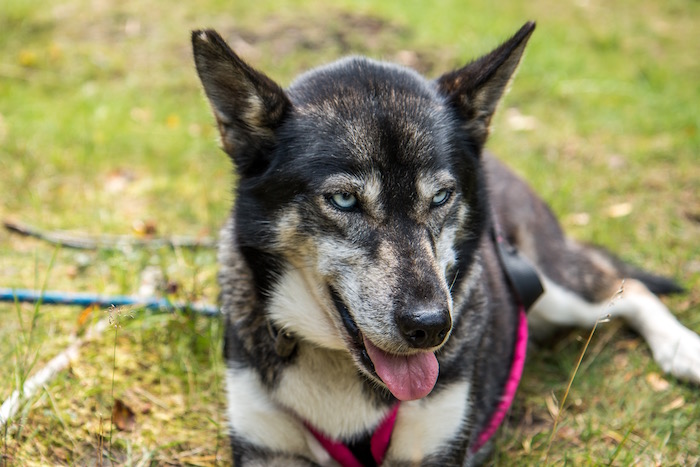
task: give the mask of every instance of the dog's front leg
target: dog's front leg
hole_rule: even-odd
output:
[[[322,454],[320,458],[317,451],[326,454],[321,450],[314,450],[316,442],[301,420],[275,402],[270,396],[267,388],[254,368],[246,367],[230,366],[226,372],[228,407],[227,413],[230,430],[231,445],[236,466],[300,466],[316,466],[333,465],[326,462]]]
[[[676,319],[660,299],[638,280],[629,279],[624,282],[619,294],[607,302],[591,303],[545,277],[545,295],[538,301],[530,312],[529,321],[532,328],[536,328],[551,325],[592,328],[600,319],[621,317],[644,338],[650,347],[654,358],[663,370],[681,379],[700,384],[700,335],[687,328]]]

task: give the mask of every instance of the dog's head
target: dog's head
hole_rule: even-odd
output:
[[[515,36],[487,55],[431,82],[408,69],[360,58],[348,58],[302,75],[286,91],[237,57],[215,31],[195,31],[192,36],[196,67],[217,120],[224,150],[232,157],[238,176],[235,216],[238,246],[249,260],[268,304],[269,318],[277,326],[320,346],[348,352],[365,375],[388,388],[400,400],[423,398],[432,390],[439,372],[435,353],[449,337],[455,315],[451,287],[472,260],[476,243],[483,233],[486,205],[480,157],[494,110],[516,67],[535,24],[527,23]]]

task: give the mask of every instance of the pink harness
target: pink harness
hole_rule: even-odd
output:
[[[513,358],[509,375],[504,388],[500,403],[492,415],[489,421],[477,437],[476,442],[472,445],[470,449],[472,453],[476,453],[483,445],[487,443],[500,426],[512,403],[521,378],[524,366],[526,355],[528,336],[528,331],[526,313],[524,307],[520,305],[519,310],[519,322],[517,332]]]
[[[381,465],[387,450],[394,427],[399,406],[398,402],[379,425],[372,435],[370,442],[370,449],[373,457],[377,465]],[[307,424],[306,426],[332,458],[336,461],[343,467],[363,467],[363,464],[356,458],[348,447],[341,442],[331,440]]]
[[[527,320],[524,306],[519,306],[519,320],[513,357],[509,375],[504,388],[499,404],[488,422],[477,436],[475,441],[470,448],[471,454],[475,453],[488,442],[500,426],[512,403],[522,375],[526,354],[528,334]],[[390,442],[400,404],[397,403],[379,425],[372,435],[370,441],[370,447],[372,455],[377,465],[381,466]],[[356,458],[348,447],[341,442],[331,440],[307,424],[305,425],[333,459],[343,467],[363,467],[362,463]]]

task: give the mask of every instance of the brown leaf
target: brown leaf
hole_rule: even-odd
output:
[[[132,227],[135,233],[141,236],[154,236],[157,232],[157,224],[152,220],[137,220],[133,223]]]
[[[559,403],[555,399],[554,393],[549,393],[545,398],[546,406],[553,420],[557,419],[559,412]]]
[[[64,462],[68,461],[70,458],[68,451],[64,448],[60,447],[53,447],[53,446],[50,448],[54,456]]]
[[[83,310],[80,314],[77,321],[79,327],[83,327],[86,324],[92,313],[95,309],[95,305],[90,305],[83,309]]]
[[[620,433],[616,431],[612,430],[608,430],[605,434],[604,436],[610,439],[616,443],[617,444],[619,444],[623,442],[624,438],[624,436]]]
[[[684,406],[685,405],[685,401],[683,397],[679,396],[668,404],[662,408],[661,412],[666,413],[680,408]]]
[[[531,131],[536,129],[538,125],[538,122],[536,118],[532,116],[523,114],[516,108],[508,108],[505,112],[506,121],[511,128],[516,131]]]
[[[144,400],[144,398],[139,396],[139,392],[146,392],[144,391],[138,391],[139,388],[132,388],[126,390],[123,396],[125,401],[131,409],[135,412],[139,414],[146,414],[150,412],[153,406],[151,402]]]
[[[646,376],[647,383],[651,386],[652,390],[656,392],[660,392],[664,391],[668,389],[671,384],[657,373],[651,373]]]
[[[119,430],[131,432],[135,426],[135,414],[133,410],[122,401],[119,399],[115,399],[112,411],[112,420]]]
[[[624,217],[628,215],[632,212],[633,208],[632,204],[628,202],[620,203],[610,206],[606,211],[608,217],[615,218],[619,218]]]
[[[118,169],[107,173],[104,183],[104,188],[107,193],[120,193],[126,190],[126,189],[132,182],[136,180],[136,175],[130,169]]]
[[[589,224],[591,219],[590,214],[583,212],[578,213],[572,213],[565,217],[565,223],[578,226],[585,226]]]

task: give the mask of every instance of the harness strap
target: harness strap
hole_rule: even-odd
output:
[[[499,404],[488,422],[477,436],[475,442],[470,446],[470,451],[473,455],[490,440],[502,423],[513,402],[523,371],[526,358],[528,335],[527,319],[525,308],[521,305],[518,310],[519,320],[517,330],[514,352],[509,375],[503,390]],[[377,428],[371,437],[370,443],[372,455],[377,465],[381,466],[388,448],[400,403],[397,403]],[[331,457],[343,467],[364,467],[345,444],[339,441],[333,441],[315,429],[310,424],[305,423],[307,428]]]
[[[377,427],[370,439],[370,448],[372,456],[377,465],[380,466],[384,459],[393,431],[399,406],[398,402]],[[363,467],[363,464],[357,459],[348,446],[341,442],[332,440],[327,437],[318,431],[309,424],[305,423],[306,427],[331,457],[343,467]]]
[[[492,225],[491,234],[496,244],[500,262],[509,284],[518,304],[518,326],[516,332],[516,338],[510,371],[499,403],[488,422],[477,436],[476,440],[470,448],[471,454],[475,453],[488,442],[500,426],[513,402],[522,374],[526,357],[528,335],[527,318],[526,313],[539,297],[545,292],[536,270],[525,257],[521,256],[516,248],[505,240],[494,214],[492,218]]]
[[[518,311],[519,320],[513,357],[510,372],[502,393],[500,402],[491,417],[489,421],[478,435],[476,440],[472,445],[470,449],[471,453],[476,453],[482,446],[488,442],[500,426],[508,411],[514,399],[522,374],[526,357],[528,334],[527,319],[525,309],[521,304]]]

